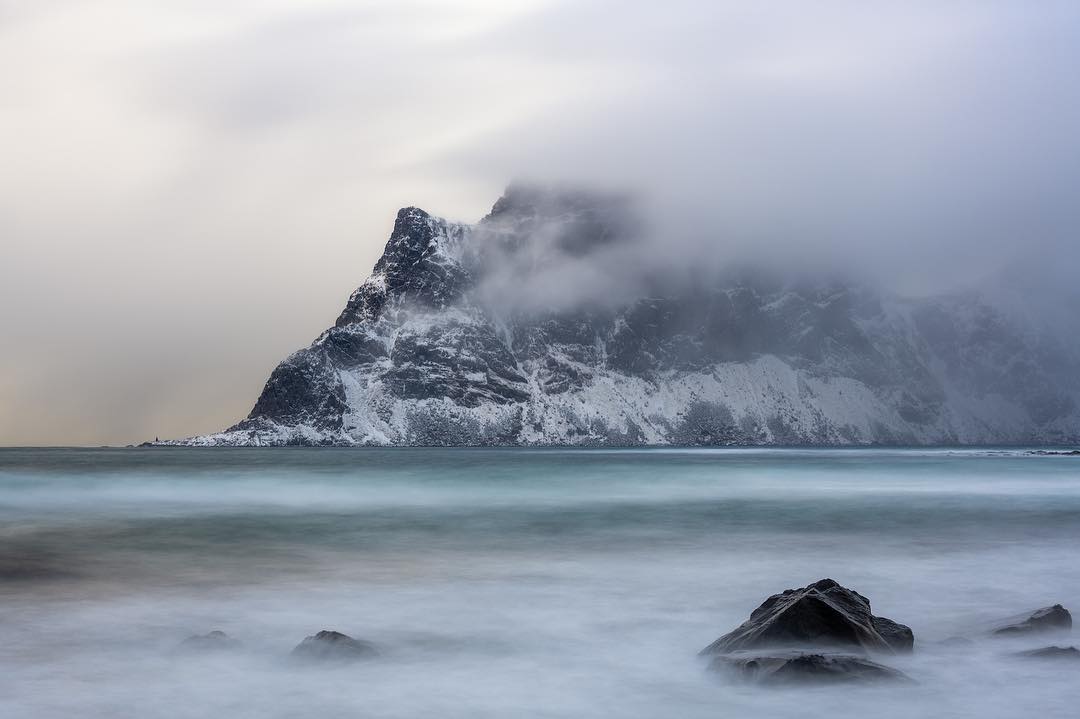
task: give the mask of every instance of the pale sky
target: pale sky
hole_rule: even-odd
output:
[[[413,204],[454,219],[474,221],[484,214],[510,179],[527,178],[634,188],[686,227],[718,227],[696,251],[721,252],[767,240],[778,255],[797,247],[843,257],[900,286],[939,286],[943,279],[987,277],[1009,262],[1046,262],[1048,275],[1079,267],[1080,188],[1080,7],[1073,2],[838,2],[668,0],[662,3],[604,1],[75,0],[0,0],[0,444],[122,444],[219,430],[246,415],[274,364],[327,328],[377,258],[399,207]]]

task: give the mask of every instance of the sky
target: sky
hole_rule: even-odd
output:
[[[592,0],[400,0],[373,2],[322,0],[0,0],[0,445],[123,444],[216,431],[246,415],[274,364],[327,328],[378,257],[399,207],[416,205],[453,220],[474,221],[484,215],[509,181],[523,179],[629,190],[648,200],[657,228],[654,254],[738,257],[752,250],[779,262],[810,257],[859,269],[874,281],[906,294],[935,292],[994,279],[1006,268],[1022,269],[1029,287],[1068,286],[1080,262],[1080,138],[1080,6],[1073,2],[924,2],[667,0],[663,3]]]

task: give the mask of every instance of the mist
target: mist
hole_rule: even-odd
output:
[[[637,197],[645,221],[633,256],[605,248],[601,264],[575,262],[568,279],[611,295],[671,267],[753,260],[778,269],[811,267],[853,275],[892,293],[922,295],[987,286],[1059,315],[1069,329],[1077,251],[1080,105],[1080,10],[1068,2],[855,3],[573,2],[381,2],[71,3],[0,4],[0,146],[7,170],[0,179],[1,266],[0,444],[123,443],[212,431],[246,414],[273,364],[327,327],[379,256],[398,207],[416,205],[451,219],[475,222],[513,179],[578,186]]]
[[[1032,663],[1011,653],[1050,643],[1074,642],[1070,635],[986,639],[994,620],[1057,601],[1073,607],[1080,592],[1080,571],[1067,547],[1075,544],[1080,504],[1072,458],[983,451],[823,450],[660,450],[617,451],[228,449],[155,449],[143,450],[3,450],[0,454],[1,584],[7,621],[0,623],[0,708],[7,716],[286,717],[301,715],[438,716],[786,716],[826,706],[832,716],[1072,716],[1077,691],[1073,663]],[[741,685],[706,671],[697,651],[741,622],[766,595],[828,575],[870,597],[876,612],[912,626],[917,652],[880,658],[916,679],[913,685],[831,685],[789,690]],[[288,653],[303,637],[330,628],[376,643],[378,658],[350,664],[300,664]],[[242,645],[224,651],[186,652],[177,649],[186,637],[222,629]],[[972,638],[970,646],[940,643],[958,635]]]

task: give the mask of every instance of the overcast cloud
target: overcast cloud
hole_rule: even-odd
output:
[[[400,206],[417,205],[453,219],[473,221],[485,213],[508,180],[522,178],[631,190],[646,199],[653,214],[655,261],[689,253],[843,265],[901,292],[929,292],[989,280],[1006,267],[1022,268],[1027,287],[1067,286],[1079,265],[1080,188],[1080,6],[1073,2],[609,2],[217,0],[0,0],[0,343],[0,444],[124,443],[214,431],[246,414],[274,363],[325,329],[375,262]]]

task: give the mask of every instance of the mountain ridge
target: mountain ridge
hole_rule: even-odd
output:
[[[606,302],[560,304],[566,291],[520,305],[517,300],[537,278],[577,277],[572,271],[631,242],[634,228],[623,197],[512,186],[476,225],[448,222],[413,206],[400,209],[383,253],[368,278],[353,292],[333,326],[276,366],[248,417],[222,432],[167,443],[197,445],[665,445],[1064,444],[1080,438],[1080,374],[1076,358],[1050,336],[1017,325],[973,293],[906,301],[851,283],[788,280],[760,271],[730,268],[693,285],[655,288]]]

